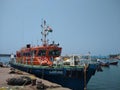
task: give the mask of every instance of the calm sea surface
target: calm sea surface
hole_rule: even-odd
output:
[[[10,57],[0,57],[0,62],[7,63],[10,61]]]
[[[108,67],[104,67],[103,70],[103,72],[95,72],[97,73],[93,76],[92,77],[89,82],[87,86],[87,90],[120,90],[120,59],[119,62],[117,66],[111,65],[110,65],[109,69]],[[9,61],[10,60],[9,57],[0,57],[0,61],[4,62],[5,63]]]
[[[96,72],[96,73],[91,79],[88,84],[87,89],[88,90],[120,90],[120,60],[117,66],[112,65],[111,64],[109,68],[105,67],[103,68],[103,72]]]

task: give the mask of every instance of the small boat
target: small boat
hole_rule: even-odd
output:
[[[111,60],[109,61],[110,65],[117,65],[118,63],[118,61],[116,61],[112,60],[111,62]]]
[[[75,62],[72,62],[71,65],[64,65],[61,63],[59,66],[57,60],[59,60],[59,58],[56,60],[54,59],[61,56],[62,47],[59,47],[59,44],[55,44],[53,41],[52,44],[50,44],[48,43],[47,34],[48,36],[51,31],[52,33],[52,29],[48,26],[47,27],[45,19],[42,25],[41,24],[42,30],[42,32],[41,33],[43,38],[41,40],[43,44],[40,46],[34,46],[34,47],[29,44],[26,47],[22,48],[16,52],[16,58],[14,62],[14,58],[10,63],[11,67],[24,71],[29,73],[34,74],[39,77],[61,85],[64,87],[71,88],[69,89],[76,90],[84,90],[84,89],[88,83],[90,79],[95,73],[97,69],[97,64],[93,63],[89,63],[84,65],[75,65],[73,64],[78,62],[76,59]],[[56,63],[54,66],[54,62],[56,61]],[[61,62],[63,61],[59,61]]]
[[[97,61],[100,65],[105,67],[109,67],[110,63],[108,61],[104,60],[97,59]]]
[[[110,63],[109,65],[109,62],[100,62],[101,66],[109,67]]]

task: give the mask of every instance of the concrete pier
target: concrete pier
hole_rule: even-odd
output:
[[[44,90],[70,90],[70,89],[62,87],[62,86],[55,83],[50,82],[46,80],[44,80],[40,78],[36,77],[31,74],[24,72],[20,71],[16,71],[19,73],[15,74],[17,73],[9,74],[10,70],[10,68],[2,67],[0,67],[0,90],[9,90],[7,89],[12,90],[37,90],[36,85],[31,85],[33,84],[21,86],[12,85],[8,85],[6,80],[9,78],[23,76],[30,76],[31,78],[31,76],[35,78],[40,81],[42,81],[42,83],[46,85],[47,87],[48,85],[48,88]]]

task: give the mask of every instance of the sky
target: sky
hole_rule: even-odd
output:
[[[50,44],[53,40],[57,43],[59,43],[62,48],[62,55],[71,54],[86,54],[90,51],[92,55],[103,55],[116,54],[120,53],[120,4],[120,0],[0,0],[0,53],[14,53],[18,50],[25,46],[27,44],[37,45],[41,45],[41,25],[43,19],[45,19],[48,25],[52,26],[53,32],[49,34]]]

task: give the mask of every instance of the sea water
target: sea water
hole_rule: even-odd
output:
[[[120,60],[118,64],[119,65],[110,65],[110,67],[102,67],[103,71],[104,72],[96,72],[94,76],[93,75],[89,82],[87,86],[87,90],[120,90]],[[7,63],[10,61],[10,57],[0,57],[0,62]]]
[[[9,63],[10,59],[10,57],[6,56],[0,56],[0,62],[3,62],[4,64]]]
[[[87,86],[87,90],[120,90],[120,60],[118,64],[119,65],[110,65],[110,67],[102,67],[103,71],[104,72],[96,72],[95,74],[90,80]]]

